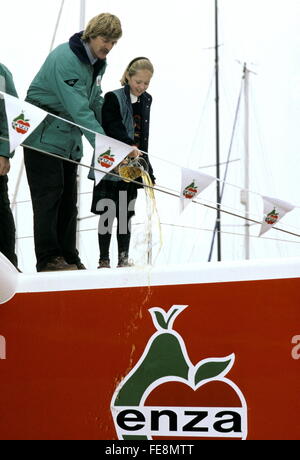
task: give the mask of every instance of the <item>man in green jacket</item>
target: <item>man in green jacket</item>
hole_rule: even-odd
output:
[[[92,146],[95,147],[95,135],[89,130],[104,134],[101,124],[102,95],[101,81],[106,68],[106,57],[122,35],[121,21],[114,15],[106,13],[97,16],[90,21],[84,32],[75,34],[70,41],[57,47],[48,57],[31,84],[27,94],[27,101],[51,113],[88,129],[82,129],[49,115],[25,142],[29,146],[42,151],[52,153],[79,163],[83,153],[81,137],[83,133]],[[33,204],[35,249],[37,260],[37,271],[70,270],[85,268],[81,262],[76,246],[77,210],[77,175],[78,165],[48,156],[28,148],[24,148],[25,166]]]
[[[10,261],[17,268],[18,264],[17,257],[15,253],[15,225],[12,213],[10,207],[8,192],[8,177],[7,175],[10,169],[10,158],[14,155],[9,153],[9,144],[7,141],[0,139],[0,250]],[[4,65],[0,63],[0,91],[7,93],[13,96],[18,97],[13,80],[12,74]],[[8,139],[8,131],[4,101],[0,94],[0,137]]]

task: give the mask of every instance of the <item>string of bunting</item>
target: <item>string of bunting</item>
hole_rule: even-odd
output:
[[[132,151],[132,147],[114,139],[96,132],[58,116],[50,113],[27,102],[0,91],[5,103],[5,107],[8,126],[8,134],[11,154],[19,145],[27,146],[23,143],[47,116],[51,116],[77,127],[84,132],[87,131],[95,134],[95,149],[92,165],[88,166],[81,163],[80,166],[87,168],[90,170],[89,177],[95,180],[96,185],[101,181],[106,174],[115,175],[113,171]],[[184,212],[188,205],[193,202],[212,209],[216,209],[216,206],[205,204],[196,200],[201,193],[211,184],[217,180],[216,177],[205,174],[197,170],[181,167],[181,184],[179,192],[170,192],[156,186],[153,189],[180,199],[180,204],[181,212]],[[264,212],[264,216],[261,222],[240,215],[232,212],[221,209],[222,212],[248,221],[260,225],[259,237],[272,228],[296,236],[300,235],[274,226],[288,213],[298,206],[276,198],[259,195],[263,198]],[[40,152],[56,158],[75,163],[75,161],[44,151],[39,150]],[[145,184],[145,187],[153,188],[149,185]],[[132,180],[133,184],[138,182]]]

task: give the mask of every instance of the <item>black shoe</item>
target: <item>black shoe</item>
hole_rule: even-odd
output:
[[[73,259],[69,260],[71,259],[66,259],[67,263],[71,265],[76,265],[78,270],[86,270],[86,268],[79,258],[77,259]]]
[[[86,268],[82,262],[77,262],[79,263],[76,263],[78,270],[86,270]]]
[[[111,269],[109,268],[111,268],[110,264],[110,260],[108,259],[103,259],[99,261],[99,264],[98,269],[107,268]]]
[[[135,265],[129,261],[129,257],[127,252],[123,252],[119,255],[119,259],[117,268],[133,267],[131,266]]]
[[[60,257],[55,257],[50,260],[45,266],[43,269],[37,271],[41,272],[60,271],[65,271],[78,270],[77,265],[73,264],[68,264],[63,257],[59,256]]]

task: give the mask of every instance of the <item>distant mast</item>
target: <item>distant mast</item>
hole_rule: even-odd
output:
[[[81,31],[85,29],[86,13],[86,0],[80,0],[80,29]]]
[[[216,224],[217,240],[217,260],[221,262],[221,203],[220,180],[220,127],[219,104],[219,48],[218,25],[218,0],[215,0],[215,72],[216,102],[216,173],[217,181],[216,190],[217,212]]]
[[[245,248],[245,259],[248,260],[250,259],[250,225],[249,221],[250,211],[249,190],[250,186],[250,172],[249,149],[249,71],[245,62],[244,64],[243,72],[244,84],[245,117],[244,138],[245,159],[244,164],[244,179],[245,183],[244,188],[241,193],[241,202],[245,207],[245,240],[244,244]]]
[[[79,30],[81,31],[85,30],[86,12],[86,1],[84,0],[80,0],[80,9],[79,26]],[[79,168],[79,170],[77,174],[77,182],[78,204],[78,213],[80,212],[81,206],[82,183],[82,181],[83,173],[82,168]],[[80,221],[78,218],[77,223],[77,247],[80,252],[81,241],[80,234]]]

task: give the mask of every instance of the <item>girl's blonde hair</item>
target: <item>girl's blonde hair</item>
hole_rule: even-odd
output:
[[[95,17],[90,20],[82,36],[82,40],[83,40],[88,42],[91,38],[95,38],[101,36],[107,39],[118,40],[122,35],[122,27],[119,18],[109,13],[103,13]]]
[[[144,57],[139,57],[132,60],[127,67],[120,81],[121,81],[121,85],[124,86],[129,83],[128,82],[127,75],[130,77],[134,76],[138,71],[142,70],[146,70],[150,71],[153,76],[154,70],[154,68],[151,62],[148,58]]]

